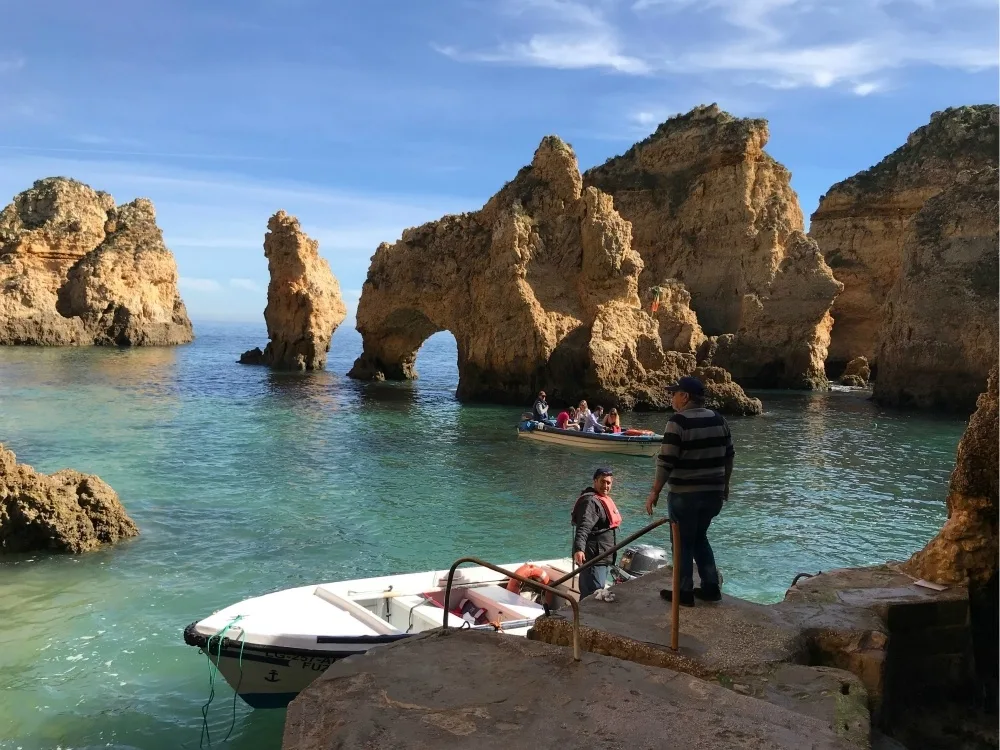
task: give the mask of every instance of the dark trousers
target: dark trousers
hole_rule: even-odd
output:
[[[713,518],[720,513],[723,503],[723,492],[694,492],[690,493],[668,493],[668,509],[670,518],[677,524],[680,538],[680,591],[693,591],[693,562],[696,564],[703,587],[719,587],[719,576],[712,548],[707,537],[707,531]]]
[[[604,587],[606,583],[608,569],[608,565],[596,565],[578,574],[578,580],[579,590],[581,599]]]

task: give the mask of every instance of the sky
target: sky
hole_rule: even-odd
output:
[[[769,153],[788,167],[807,218],[830,185],[878,162],[940,108],[998,100],[998,8],[995,0],[384,0],[364,3],[326,0],[103,0],[98,6],[66,0],[40,0],[34,3],[5,3],[0,58],[0,205],[47,175],[69,176],[111,193],[120,204],[142,195],[153,199],[167,243],[177,258],[182,295],[194,320],[260,320],[266,300],[267,266],[261,247],[268,217],[280,208],[296,215],[328,259],[352,312],[377,244],[398,239],[403,229],[452,213],[477,209],[527,162],[543,136],[554,132],[572,144],[584,169],[623,152],[669,116],[712,102],[737,115],[770,120]]]

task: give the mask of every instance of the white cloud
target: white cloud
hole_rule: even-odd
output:
[[[221,290],[221,284],[214,279],[186,277],[182,276],[178,279],[178,284],[181,289],[203,292],[216,292]]]
[[[523,40],[502,43],[493,50],[466,52],[453,46],[431,45],[435,50],[458,61],[496,63],[560,69],[606,69],[623,74],[646,75],[652,71],[651,65],[639,56],[624,53],[625,46],[617,28],[606,19],[602,3],[565,0],[509,0],[497,6],[501,12],[519,21],[521,26],[527,26],[526,33],[519,33]]]
[[[881,85],[875,82],[864,82],[854,85],[853,92],[859,96],[866,96],[882,89]]]
[[[256,292],[263,291],[263,287],[253,280],[245,278],[229,278],[229,286],[247,291]]]
[[[816,87],[825,88],[842,85],[856,95],[867,96],[886,87],[869,79],[873,75],[919,65],[974,71],[997,66],[998,56],[995,35],[984,30],[975,16],[985,7],[977,0],[953,0],[946,6],[933,0],[899,0],[891,9],[885,0],[854,0],[833,4],[809,0],[705,0],[696,7],[700,12],[712,11],[736,31],[735,36],[722,34],[723,40],[664,57],[666,68],[678,73],[733,72],[745,74],[748,81],[776,88]],[[642,0],[639,10],[665,10],[675,14],[693,5],[685,0]],[[934,34],[923,30],[929,27],[936,27]]]
[[[606,68],[620,73],[641,75],[651,72],[650,66],[641,59],[622,54],[619,43],[613,38],[606,35],[540,34],[530,37],[527,41],[502,45],[494,51],[464,53],[453,47],[434,46],[434,50],[460,61],[488,62],[560,69],[575,69]]]
[[[435,48],[456,60],[564,69],[595,68],[635,75],[726,77],[729,84],[755,84],[777,89],[806,87],[833,88],[864,97],[888,88],[884,80],[891,72],[922,66],[974,71],[998,67],[995,7],[978,0],[842,0],[833,4],[824,0],[638,0],[629,4],[606,0],[497,0],[492,26],[503,20],[511,22],[491,31],[503,41],[491,48],[470,51],[447,45]]]

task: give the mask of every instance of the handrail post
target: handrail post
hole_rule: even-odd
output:
[[[679,620],[680,598],[680,536],[679,527],[676,522],[671,521],[672,553],[672,561],[673,565],[672,578],[671,617],[671,639],[670,648],[674,651],[679,651]]]

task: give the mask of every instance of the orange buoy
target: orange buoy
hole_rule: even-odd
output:
[[[536,581],[542,584],[548,584],[550,580],[549,574],[543,569],[537,566],[525,563],[515,571],[517,575]],[[508,591],[516,594],[520,594],[522,587],[522,582],[515,578],[510,578],[506,587]]]

